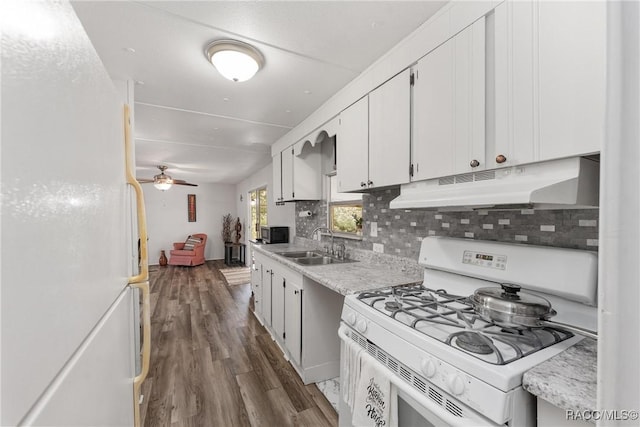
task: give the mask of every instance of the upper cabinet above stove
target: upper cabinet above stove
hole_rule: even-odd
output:
[[[491,42],[487,47],[488,69],[493,71],[487,76],[493,90],[488,91],[492,108],[487,111],[487,151],[488,169],[599,152],[604,133],[606,53],[606,2],[507,1],[497,6],[488,17],[487,33]]]
[[[485,21],[483,17],[421,59],[415,68],[415,82],[413,90],[413,120],[412,159],[413,181],[475,171],[485,169]]]

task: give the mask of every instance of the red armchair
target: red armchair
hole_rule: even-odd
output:
[[[173,243],[174,249],[170,251],[170,257],[169,264],[172,265],[195,266],[203,264],[205,263],[204,251],[206,246],[207,236],[206,234],[194,234],[188,237],[191,238],[195,238],[200,240],[200,242],[195,242],[192,250],[185,250],[184,247],[186,242]]]

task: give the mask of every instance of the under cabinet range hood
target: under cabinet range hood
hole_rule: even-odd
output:
[[[499,209],[520,208],[528,207],[542,209],[590,208],[598,206],[599,192],[599,161],[579,157],[570,158],[469,173],[405,184],[401,186],[401,195],[390,202],[390,209],[431,208],[454,211],[493,208]]]

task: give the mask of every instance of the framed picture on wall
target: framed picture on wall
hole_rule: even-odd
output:
[[[188,222],[196,222],[196,195],[194,194],[188,194]]]

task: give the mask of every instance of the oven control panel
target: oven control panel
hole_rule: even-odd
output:
[[[507,256],[494,254],[477,252],[476,251],[464,250],[463,256],[462,263],[465,264],[475,265],[480,267],[491,268],[502,270],[506,270],[507,260]]]

